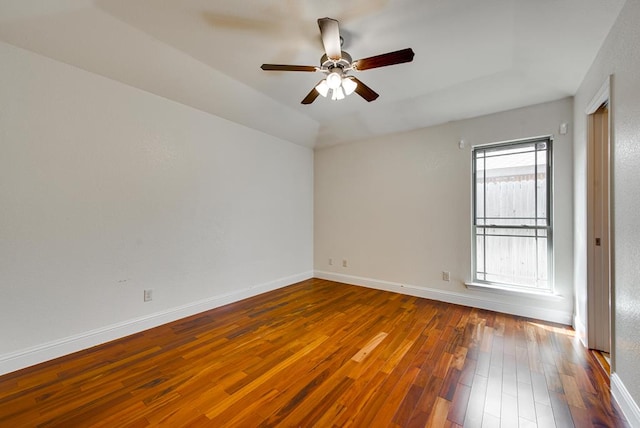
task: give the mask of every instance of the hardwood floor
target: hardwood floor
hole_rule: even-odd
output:
[[[610,376],[610,355],[607,353],[595,350],[591,350],[592,354],[599,363],[600,366],[607,376]]]
[[[595,358],[579,344],[570,328],[529,319],[322,280],[312,279],[33,367],[0,377],[0,427],[58,426],[63,427],[92,426],[115,427],[177,426],[248,427],[252,426],[455,427],[556,427],[626,426],[619,409],[612,403],[608,380]]]

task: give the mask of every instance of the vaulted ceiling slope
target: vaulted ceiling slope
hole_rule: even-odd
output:
[[[467,118],[558,99],[575,93],[625,0],[355,0],[351,1],[283,0],[167,0],[8,0],[0,3],[0,40],[302,145],[320,147]],[[323,98],[308,106],[299,103],[322,76],[308,73],[260,71],[261,63],[318,65],[323,52],[316,19],[327,16],[339,20],[344,47],[355,59],[410,47],[417,53],[413,62],[358,73],[357,77],[381,95],[371,104],[354,95],[338,102]]]

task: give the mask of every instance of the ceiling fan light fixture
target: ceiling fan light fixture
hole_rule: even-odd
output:
[[[300,103],[306,105],[313,103],[319,95],[334,100],[341,100],[355,92],[367,102],[375,101],[379,95],[356,77],[348,74],[352,71],[360,71],[395,65],[413,61],[414,53],[412,49],[408,48],[359,59],[354,61],[349,53],[342,51],[343,39],[340,33],[338,20],[326,17],[318,19],[320,34],[325,51],[320,60],[320,66],[276,64],[262,64],[261,70],[268,71],[320,72],[326,75],[306,96]]]
[[[342,81],[342,87],[344,90],[345,95],[349,95],[353,93],[357,87],[357,83],[352,79],[348,78],[344,78]]]
[[[327,97],[329,90],[330,89],[326,81],[327,80],[322,80],[315,88],[318,93],[324,97]]]
[[[329,88],[335,91],[337,89],[341,86],[342,82],[342,76],[337,72],[332,72],[326,77],[326,82]]]

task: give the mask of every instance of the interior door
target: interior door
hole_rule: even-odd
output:
[[[589,181],[592,188],[592,203],[590,208],[592,219],[592,250],[591,267],[593,292],[590,297],[589,305],[592,310],[592,326],[593,332],[591,348],[608,353],[610,352],[611,332],[611,272],[610,217],[610,155],[609,132],[609,115],[608,104],[605,103],[589,117],[592,146],[591,157],[592,174]]]

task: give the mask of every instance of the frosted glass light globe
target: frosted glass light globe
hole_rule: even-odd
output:
[[[327,76],[326,81],[329,88],[334,90],[340,87],[342,82],[342,78],[340,74],[336,72],[332,72]]]

